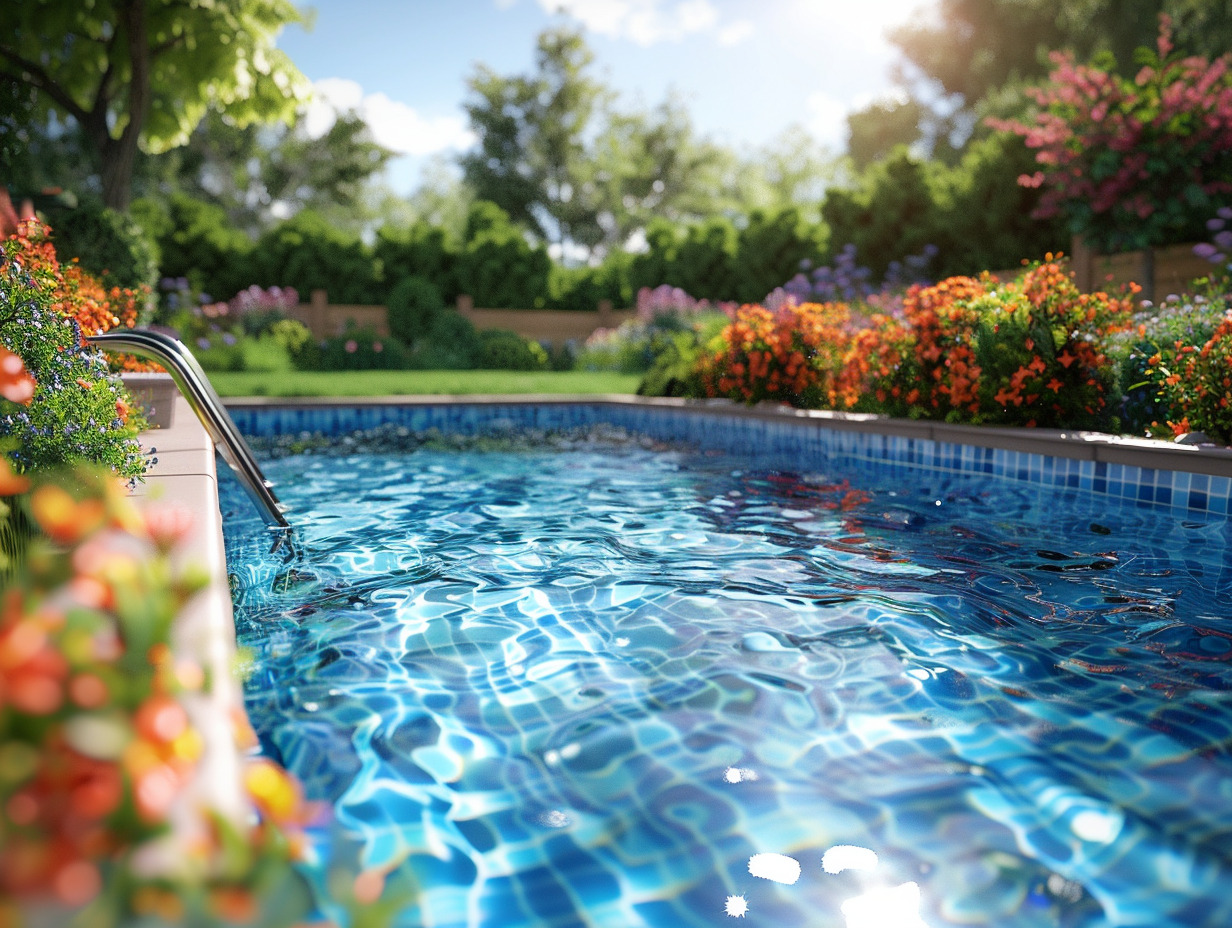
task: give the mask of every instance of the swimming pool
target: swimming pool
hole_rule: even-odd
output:
[[[419,893],[400,924],[444,926],[695,926],[733,923],[764,926],[971,925],[1003,926],[1220,925],[1232,923],[1232,713],[1228,708],[1232,638],[1226,478],[1156,473],[867,434],[858,437],[715,414],[675,421],[584,405],[235,411],[241,430],[267,436],[267,470],[296,517],[299,556],[267,555],[263,529],[236,485],[222,490],[240,641],[256,654],[246,700],[264,745],[301,776],[312,795],[329,801],[368,865],[391,864]],[[334,454],[288,454],[315,428],[332,434],[379,425],[367,454],[336,439]]]

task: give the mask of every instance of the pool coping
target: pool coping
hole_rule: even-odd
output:
[[[748,407],[725,399],[703,400],[629,396],[624,394],[460,395],[357,397],[225,397],[224,405],[240,408],[339,408],[372,406],[543,405],[589,404],[603,406],[632,406],[701,413],[716,413],[762,421],[787,422],[841,431],[891,436],[1159,470],[1168,470],[1232,478],[1232,449],[1213,445],[1196,445],[1086,431],[963,425],[923,420],[896,419],[879,415],[798,409],[779,404],[763,403]]]
[[[182,864],[183,848],[204,837],[200,807],[212,808],[236,824],[244,823],[252,813],[243,787],[242,754],[237,739],[237,722],[245,715],[237,662],[233,607],[226,565],[214,445],[189,404],[177,391],[168,425],[139,433],[138,441],[153,460],[143,478],[130,493],[137,510],[170,506],[192,513],[191,528],[171,555],[175,569],[204,569],[209,583],[183,606],[172,627],[172,652],[198,664],[212,684],[207,692],[185,693],[180,698],[204,745],[201,757],[187,789],[171,810],[172,832],[165,841],[157,842],[148,862],[154,869],[176,871]]]

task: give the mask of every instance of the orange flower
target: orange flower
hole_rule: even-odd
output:
[[[0,454],[0,497],[7,497],[24,493],[30,488],[30,482],[27,478],[14,474],[7,458]]]
[[[82,539],[102,526],[106,511],[102,501],[93,499],[77,502],[68,492],[54,485],[46,484],[36,489],[31,499],[31,511],[40,528],[54,541],[61,543],[72,543]]]

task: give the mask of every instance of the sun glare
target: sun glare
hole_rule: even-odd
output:
[[[802,31],[823,30],[838,34],[846,42],[874,45],[884,42],[886,32],[891,28],[908,22],[923,14],[935,4],[936,0],[861,0],[849,3],[820,3],[815,0],[793,0],[790,9],[790,18],[802,27]]]

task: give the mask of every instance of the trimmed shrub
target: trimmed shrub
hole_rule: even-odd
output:
[[[454,370],[475,369],[479,360],[481,344],[479,335],[471,322],[455,311],[446,311],[437,320],[427,337],[418,342],[411,353],[410,366],[419,369]]]
[[[408,366],[408,355],[405,347],[397,338],[380,335],[368,328],[350,328],[341,335],[324,340],[320,345],[316,369],[334,371],[369,370],[392,370],[403,369]]]
[[[477,367],[484,370],[505,370],[528,371],[545,370],[548,366],[548,357],[546,351],[537,343],[529,340],[512,331],[504,330],[488,330],[479,333],[480,347]]]
[[[426,278],[411,276],[403,279],[389,294],[386,301],[388,324],[391,334],[410,347],[427,337],[447,309],[440,290]]]

